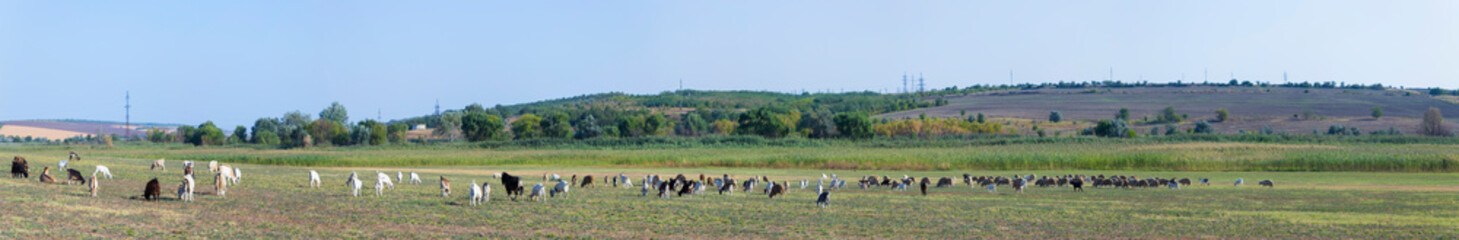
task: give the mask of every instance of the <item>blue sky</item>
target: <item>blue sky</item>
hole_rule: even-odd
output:
[[[718,1],[9,1],[0,2],[0,119],[74,118],[121,121],[124,90],[133,93],[133,121],[197,124],[210,119],[226,127],[251,124],[254,119],[299,109],[313,115],[334,100],[347,106],[354,120],[377,117],[392,119],[429,114],[437,98],[445,108],[459,108],[471,103],[510,104],[599,92],[655,93],[675,89],[682,78],[686,88],[788,91],[897,90],[902,72],[923,73],[930,87],[1008,83],[1011,69],[1017,82],[1106,79],[1112,66],[1116,80],[1166,82],[1177,80],[1201,81],[1206,68],[1212,81],[1236,78],[1280,82],[1284,71],[1295,81],[1331,81],[1459,88],[1459,1]]]

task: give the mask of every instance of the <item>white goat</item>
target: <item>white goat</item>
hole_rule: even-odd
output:
[[[378,176],[376,184],[377,196],[383,195],[383,192],[386,188],[388,186],[390,190],[393,190],[394,185],[387,174],[381,172],[377,172],[377,176]]]
[[[317,171],[311,170],[309,172],[310,176],[309,183],[311,188],[316,188],[322,185],[322,182],[319,175]]]
[[[399,171],[397,171],[397,175],[395,179],[397,181],[403,181],[407,179],[404,177],[403,173]]]
[[[233,172],[232,179],[231,179],[234,185],[237,185],[241,179],[242,174],[240,169],[238,168],[233,168]]]
[[[469,188],[469,204],[473,206],[477,205],[481,202],[482,196],[482,190],[480,186],[476,185],[476,181],[473,179]]]
[[[213,160],[209,162],[209,168],[210,172],[215,172],[219,171],[219,165],[217,161],[215,160]]]
[[[483,183],[481,187],[483,191],[482,192],[482,202],[489,202],[490,200],[490,195],[491,189],[489,181],[488,183]]]
[[[97,165],[95,170],[92,175],[96,175],[96,173],[100,173],[106,176],[107,176],[108,179],[112,179],[113,177],[110,171],[109,172],[109,168],[103,165]]]
[[[564,195],[569,191],[569,189],[570,185],[566,181],[562,180],[558,180],[558,183],[555,185],[550,194],[550,197],[554,197],[560,193]]]
[[[357,177],[357,172],[352,172],[352,173],[347,180],[346,184],[352,188],[354,197],[359,197],[363,182]]]
[[[164,172],[165,170],[165,159],[156,159],[152,164],[150,168],[150,170],[156,170],[157,168],[161,168]]]
[[[58,162],[58,166],[59,166],[58,170],[65,171],[67,166],[68,160],[62,160]]]
[[[413,172],[410,175],[410,177],[409,182],[412,184],[420,184],[423,182],[422,181],[417,173]]]
[[[540,183],[533,185],[532,191],[529,196],[532,200],[537,201],[542,200],[546,200],[544,185]]]
[[[181,184],[179,189],[178,198],[183,201],[190,202],[194,200],[195,180],[191,175],[185,175],[183,179],[183,183]]]

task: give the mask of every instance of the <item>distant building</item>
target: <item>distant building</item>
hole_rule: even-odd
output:
[[[427,129],[426,125],[424,124],[417,124],[413,126],[412,126],[410,130],[416,130]]]

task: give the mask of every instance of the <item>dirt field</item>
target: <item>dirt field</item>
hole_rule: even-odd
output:
[[[86,133],[54,129],[17,125],[7,124],[0,128],[0,135],[9,136],[22,136],[43,137],[49,139],[63,139],[80,135],[85,135]]]

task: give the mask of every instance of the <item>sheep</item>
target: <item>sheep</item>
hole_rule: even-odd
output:
[[[416,172],[412,172],[410,175],[409,183],[412,184],[421,184],[423,183],[419,176]]]
[[[482,190],[480,186],[476,185],[476,181],[473,179],[469,188],[469,195],[468,199],[470,205],[474,206],[479,204],[482,198]]]
[[[1263,180],[1258,183],[1260,187],[1261,186],[1266,186],[1264,187],[1274,188],[1274,184],[1272,180]]]
[[[490,200],[491,187],[490,187],[489,183],[484,182],[481,186],[482,190],[482,202],[489,202]]]
[[[160,184],[157,178],[153,178],[145,185],[144,194],[144,198],[148,201],[152,201],[160,199]]]
[[[98,194],[99,188],[98,181],[96,181],[97,174],[94,172],[92,175],[90,183],[88,184],[89,192],[91,196],[92,197],[96,197]]]
[[[357,172],[352,172],[347,180],[346,185],[350,186],[353,190],[352,196],[359,197],[363,182],[357,177]]]
[[[1243,184],[1244,182],[1245,181],[1241,178],[1239,178],[1234,182],[1234,186],[1239,186]]]
[[[584,188],[591,185],[593,182],[594,178],[590,175],[584,177],[582,182],[581,183],[580,188]]]
[[[309,170],[309,184],[311,188],[316,188],[321,186],[322,182],[319,175],[317,171],[313,170]]]
[[[558,180],[550,193],[549,197],[554,197],[559,194],[565,195],[569,190],[570,185],[568,181],[562,180]]]
[[[544,191],[544,185],[540,183],[534,185],[532,190],[528,198],[534,201],[545,200],[546,200],[545,196],[546,194]]]
[[[215,191],[215,195],[220,196],[226,196],[228,177],[226,172],[220,172],[222,171],[214,173],[215,177],[214,181]]]
[[[451,191],[450,181],[446,178],[444,176],[440,176],[440,186],[442,193],[443,198],[449,198]]]
[[[393,191],[393,187],[394,185],[387,174],[381,172],[377,172],[377,179],[375,187],[377,191],[377,196],[383,195],[383,191],[385,190],[387,186]]]
[[[73,183],[71,182],[79,182],[83,185],[87,183],[86,179],[81,173],[81,172],[74,169],[67,169],[68,175],[67,181],[66,184],[69,185]]]
[[[39,177],[39,181],[43,183],[55,183],[55,179],[49,173],[49,167],[44,167],[42,173]]]
[[[830,192],[828,191],[826,192],[821,192],[818,197],[816,201],[816,204],[820,207],[825,208],[828,204],[828,197]]]
[[[505,172],[501,173],[501,181],[507,191],[507,195],[510,196],[513,201],[516,201],[516,197],[522,195],[523,186],[522,188],[521,183],[520,177],[513,176]]]
[[[209,168],[210,172],[215,172],[219,171],[219,165],[217,161],[215,160],[213,160],[209,162]]]
[[[100,173],[106,176],[107,176],[108,179],[112,179],[113,177],[108,167],[107,167],[103,165],[97,165],[94,170],[93,175],[96,175],[96,173]]]
[[[19,156],[15,156],[11,166],[11,172],[12,178],[28,178],[30,170],[29,171],[28,163],[25,159]]]
[[[194,200],[193,195],[195,188],[195,179],[190,175],[185,175],[182,182],[179,187],[178,198],[183,201],[190,202]]]

